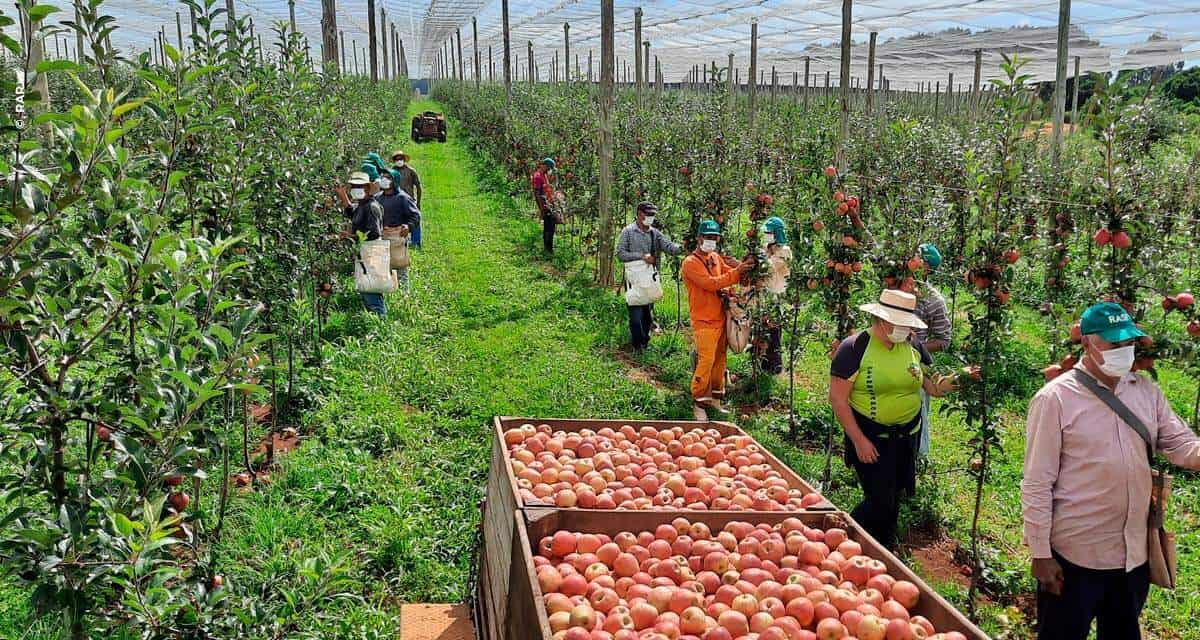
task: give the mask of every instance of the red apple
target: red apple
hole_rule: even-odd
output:
[[[1124,231],[1119,231],[1112,236],[1112,243],[1115,248],[1120,249],[1125,249],[1131,246],[1132,241],[1129,235]]]
[[[1094,232],[1093,239],[1097,246],[1104,246],[1112,241],[1113,237],[1110,231],[1106,228],[1102,228]]]

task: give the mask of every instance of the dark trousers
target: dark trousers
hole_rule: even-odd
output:
[[[543,239],[544,251],[552,254],[553,250],[554,237],[557,225],[557,218],[552,214],[542,216],[543,226]]]
[[[1074,565],[1055,552],[1054,557],[1062,567],[1064,577],[1062,594],[1057,596],[1039,590],[1037,598],[1037,632],[1039,640],[1086,640],[1093,621],[1097,623],[1097,640],[1136,640],[1141,638],[1139,617],[1148,595],[1150,580],[1148,563],[1128,572],[1123,569],[1103,570],[1090,569]]]
[[[642,306],[629,306],[629,326],[632,346],[636,350],[643,350],[649,343],[653,325],[653,305],[644,305]]]
[[[765,325],[762,330],[762,334],[756,344],[756,349],[758,360],[759,371],[773,375],[781,373],[783,369],[782,348],[782,330],[780,326]]]
[[[877,449],[878,455],[876,462],[868,464],[859,460],[852,441],[847,437],[845,441],[845,462],[855,471],[863,492],[863,499],[850,514],[873,537],[885,547],[895,548],[900,500],[903,493],[913,489],[916,477],[915,456],[919,435],[908,433],[919,426],[920,414],[908,424],[895,426],[881,425],[855,412],[855,417],[860,428]]]

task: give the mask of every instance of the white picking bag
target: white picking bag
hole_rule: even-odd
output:
[[[637,260],[624,263],[626,286],[625,298],[628,306],[641,306],[653,304],[663,297],[663,291],[658,273],[654,266],[647,263],[643,260]]]
[[[364,241],[360,247],[359,257],[355,262],[355,284],[357,292],[366,293],[388,293],[394,291],[398,288],[398,278],[395,272],[390,269],[391,258],[390,241],[386,240]]]
[[[411,263],[411,259],[408,251],[409,243],[409,236],[402,234],[400,227],[385,227],[383,230],[382,238],[390,242],[390,266],[394,269],[406,269]]]

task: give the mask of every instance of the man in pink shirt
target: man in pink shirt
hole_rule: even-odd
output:
[[[1082,376],[1090,376],[1110,391],[1144,423],[1155,451],[1175,465],[1200,470],[1200,440],[1172,410],[1159,387],[1150,379],[1131,372],[1136,341],[1144,336],[1123,307],[1114,303],[1101,303],[1086,309],[1081,320],[1084,354],[1078,365],[1046,384],[1034,397],[1029,407],[1024,475],[1021,485],[1025,539],[1031,550],[1033,575],[1039,581],[1037,630],[1040,640],[1086,640],[1095,619],[1098,640],[1124,640],[1140,638],[1139,617],[1150,587],[1147,548],[1151,472],[1146,441],[1087,386]]]

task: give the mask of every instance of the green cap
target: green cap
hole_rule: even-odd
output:
[[[719,224],[713,220],[703,220],[698,227],[698,236],[707,236],[712,235],[721,236],[721,229]]]
[[[547,157],[542,160],[541,162],[551,169],[553,169],[557,166],[554,160],[555,159]]]
[[[361,171],[367,174],[373,182],[379,178],[379,170],[371,161],[365,161],[361,167]]]
[[[386,167],[384,162],[381,156],[376,152],[369,152],[366,157],[366,161],[372,163],[378,170],[383,171]]]
[[[919,246],[918,249],[926,265],[931,269],[937,269],[941,264],[943,260],[941,253],[933,243],[924,243]]]
[[[788,240],[783,220],[777,216],[773,216],[768,218],[762,226],[761,231],[764,233],[770,233],[774,235],[775,242],[780,245],[788,245]]]
[[[1091,306],[1082,314],[1080,330],[1083,335],[1097,335],[1106,342],[1117,343],[1141,337],[1145,335],[1135,324],[1127,310],[1119,304],[1112,302],[1103,302]]]

